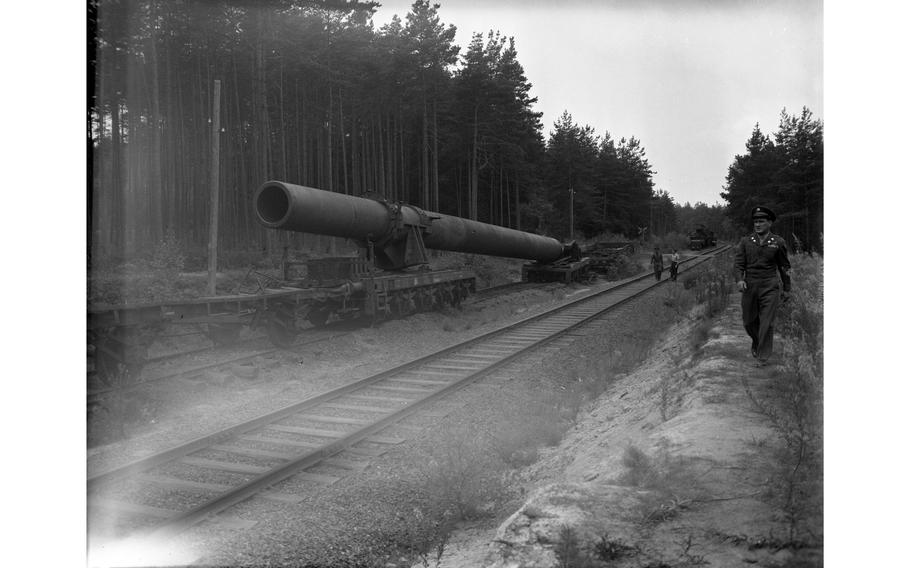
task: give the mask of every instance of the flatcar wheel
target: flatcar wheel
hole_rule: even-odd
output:
[[[434,305],[433,290],[419,290],[417,293],[418,296],[417,301],[419,305],[419,311],[424,312],[432,311]]]
[[[119,388],[137,381],[146,362],[146,354],[151,338],[151,333],[140,333],[136,330],[111,329],[103,331],[96,331],[89,334],[88,341],[90,369],[90,376],[102,386],[110,388]]]
[[[456,308],[460,307],[461,301],[461,295],[460,288],[457,284],[447,290],[448,298],[448,302],[452,307]]]
[[[207,324],[206,336],[216,345],[229,345],[235,343],[239,338],[242,326],[238,324]]]
[[[468,297],[469,293],[469,288],[463,284],[459,284],[455,292],[455,299],[454,306],[460,306],[463,301]]]
[[[418,310],[413,297],[413,292],[407,291],[401,291],[396,294],[395,299],[396,312],[399,317],[409,316]]]
[[[318,327],[325,325],[331,314],[331,310],[327,308],[313,308],[307,313],[306,318],[313,326]]]
[[[296,328],[293,308],[288,309],[284,307],[272,310],[270,318],[266,326],[266,332],[270,341],[277,347],[286,348],[292,345],[296,336],[297,329]]]
[[[94,374],[97,381],[103,386],[109,388],[120,388],[128,385],[138,380],[145,363],[144,359],[130,360],[131,354],[128,354],[121,343],[115,339],[109,338],[100,338],[94,346]]]

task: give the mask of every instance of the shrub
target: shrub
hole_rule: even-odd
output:
[[[769,493],[778,506],[791,543],[813,533],[820,523],[822,509],[823,393],[823,323],[822,276],[823,262],[821,257],[798,254],[791,259],[794,284],[791,300],[780,309],[777,325],[782,364],[781,370],[773,375],[770,387],[757,394],[747,387],[747,392],[755,405],[770,421],[782,443],[777,456],[778,473],[772,480]]]
[[[613,565],[614,561],[639,554],[639,549],[634,546],[630,546],[619,540],[612,539],[605,533],[592,545],[587,545],[581,541],[575,529],[567,523],[561,527],[554,549],[554,553],[557,558],[557,566],[561,568],[595,568]]]
[[[482,517],[491,510],[491,506],[508,495],[502,476],[506,464],[495,458],[489,439],[479,438],[476,433],[466,431],[455,435],[452,443],[434,449],[425,465],[417,472],[420,482],[416,489],[428,504],[426,508],[433,511],[446,511],[453,521],[469,520]]]
[[[122,440],[128,437],[129,430],[140,425],[156,419],[160,413],[160,402],[156,401],[147,394],[141,393],[115,391],[102,401],[91,408],[87,423],[87,447],[93,447]]]
[[[516,408],[512,411],[504,411],[501,426],[491,438],[490,444],[493,452],[509,467],[520,467],[533,463],[537,456],[539,448],[558,445],[578,409],[570,407],[564,399],[555,403],[540,401],[532,402],[521,408]]]
[[[657,471],[650,457],[637,447],[630,445],[624,451],[622,459],[622,464],[626,469],[619,481],[623,484],[627,485],[645,487],[652,485],[657,476]]]
[[[692,472],[685,459],[677,457],[673,457],[666,446],[660,446],[652,457],[634,445],[630,445],[625,450],[621,460],[625,470],[616,481],[620,484],[627,485],[649,490],[642,498],[642,522],[647,523],[658,523],[674,517],[679,511],[688,507],[694,497],[705,492],[699,484],[698,477]]]
[[[636,275],[641,272],[641,266],[632,258],[624,254],[617,254],[612,260],[605,270],[603,276],[607,281],[620,280]]]
[[[403,513],[399,513],[397,517],[399,532],[397,543],[406,552],[417,557],[424,568],[428,568],[432,565],[438,567],[451,535],[455,528],[455,524],[451,510],[447,509],[434,508],[432,502],[429,509],[423,510],[417,507]]]
[[[175,278],[184,268],[186,259],[181,246],[173,230],[169,230],[161,241],[156,246],[151,256],[149,263],[150,268],[158,273],[163,277],[168,277]]]
[[[577,535],[575,529],[569,525],[565,524],[561,528],[559,534],[558,539],[554,547],[554,553],[557,558],[557,567],[562,568],[586,568],[596,566],[588,556],[583,551]]]
[[[654,238],[653,246],[659,246],[661,251],[668,252],[675,248],[676,250],[681,251],[687,249],[689,245],[689,239],[687,235],[675,232],[670,232],[662,236]]]

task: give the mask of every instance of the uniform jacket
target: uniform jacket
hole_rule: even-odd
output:
[[[789,273],[790,266],[785,240],[777,234],[769,233],[763,244],[755,232],[742,238],[737,246],[734,263],[735,269],[739,278],[748,281],[774,279],[779,273],[784,292],[789,292],[791,284]]]
[[[651,264],[655,270],[663,270],[663,255],[659,253],[653,253],[651,257]]]

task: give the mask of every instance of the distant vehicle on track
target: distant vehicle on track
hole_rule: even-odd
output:
[[[698,250],[709,247],[716,246],[717,240],[714,232],[706,228],[704,224],[698,224],[694,230],[689,233],[689,248],[692,250]]]

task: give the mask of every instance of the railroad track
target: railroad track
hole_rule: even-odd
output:
[[[495,286],[479,289],[466,300],[468,302],[475,302],[484,301],[502,295],[510,294],[532,289],[564,287],[564,284],[558,283],[517,281]]]
[[[108,530],[118,535],[132,534],[147,538],[167,538],[254,495],[291,502],[295,496],[268,492],[269,488],[287,477],[298,476],[317,482],[329,481],[325,475],[309,471],[324,463],[344,469],[357,469],[390,445],[404,441],[381,435],[384,429],[449,394],[558,339],[581,332],[584,325],[595,322],[601,315],[667,281],[657,282],[647,273],[548,311],[427,356],[182,445],[117,468],[88,476],[88,514],[90,527],[109,523]],[[683,260],[681,273],[711,256],[700,256]],[[362,457],[361,463],[336,457],[340,452]],[[704,254],[722,253],[725,246]]]
[[[156,374],[145,369],[140,379],[126,384],[113,386],[104,386],[88,389],[87,394],[87,401],[89,406],[103,402],[106,397],[116,394],[123,394],[138,390],[166,380],[196,375],[206,370],[215,369],[246,362],[280,351],[287,351],[313,344],[340,338],[349,333],[330,329],[310,330],[301,336],[302,340],[286,348],[269,347],[262,349],[255,349],[239,355],[235,353],[239,346],[235,345],[229,347],[219,346],[189,351],[170,357],[155,358],[156,362],[168,360],[183,356],[199,355],[205,353],[210,353],[216,350],[230,350],[233,354],[211,362],[201,363],[175,372]],[[249,343],[256,341],[261,342],[263,338],[253,338]]]
[[[239,356],[235,352],[245,344],[261,343],[264,339],[264,335],[254,337],[229,345],[215,345],[173,353],[169,353],[146,360],[141,373],[138,378],[111,386],[102,384],[90,378],[88,382],[87,403],[89,407],[103,403],[106,398],[115,394],[126,394],[166,380],[196,375],[206,370],[221,368],[246,362],[280,351],[292,351],[297,348],[316,343],[337,339],[349,333],[341,330],[351,325],[351,321],[338,321],[321,327],[308,329],[301,332],[297,342],[285,348],[270,347],[253,350]],[[513,282],[480,290],[468,300],[473,303],[483,302],[505,294],[531,289],[563,286],[546,283]],[[154,367],[158,364],[172,361],[185,357],[198,356],[219,351],[230,351],[230,355],[211,362],[201,363],[175,372],[163,373],[154,373]],[[202,332],[184,335],[201,335]]]

